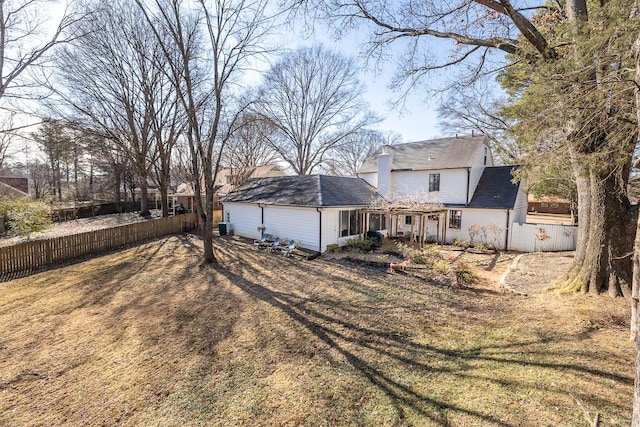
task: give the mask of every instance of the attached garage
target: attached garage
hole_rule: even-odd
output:
[[[222,200],[224,217],[237,235],[257,239],[261,234],[259,226],[264,225],[264,233],[282,238],[293,239],[303,248],[323,252],[329,244],[341,244],[348,239],[360,236],[363,232],[365,210],[371,204],[372,198],[380,197],[373,187],[361,179],[320,175],[290,176],[251,179],[237,189],[230,193]]]

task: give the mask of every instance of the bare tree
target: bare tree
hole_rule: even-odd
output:
[[[31,99],[41,97],[33,91],[40,86],[34,76],[46,77],[47,70],[45,66],[50,59],[47,54],[55,47],[74,40],[83,34],[75,31],[74,25],[88,16],[87,11],[79,13],[64,10],[58,22],[52,22],[50,14],[46,13],[52,5],[60,6],[59,2],[50,0],[11,0],[0,2],[0,100],[10,100]]]
[[[69,131],[62,123],[51,119],[46,119],[37,132],[31,134],[34,141],[39,145],[46,156],[49,165],[50,177],[50,186],[55,194],[57,192],[58,201],[62,200],[62,176],[63,164],[66,162],[71,150],[71,139]]]
[[[213,227],[214,183],[221,164],[223,151],[233,131],[240,108],[233,95],[243,71],[259,55],[265,53],[264,44],[272,22],[266,12],[267,0],[198,0],[186,11],[180,0],[157,0],[151,2],[135,1],[144,12],[157,39],[162,45],[165,61],[169,65],[173,84],[181,106],[187,117],[186,139],[189,147],[196,195],[204,194],[204,200],[196,196],[196,204],[203,226],[204,263],[217,263],[213,247]]]
[[[399,134],[391,132],[386,133],[374,130],[362,129],[347,137],[329,152],[329,157],[325,162],[332,174],[344,176],[355,176],[365,160],[371,156],[384,145],[393,145],[401,142],[402,138]]]
[[[257,116],[273,125],[277,131],[266,138],[283,160],[288,163],[296,174],[301,175],[309,174],[324,161],[326,153],[348,137],[364,127],[372,124],[377,121],[362,98],[363,89],[357,77],[357,68],[354,61],[340,54],[332,52],[320,46],[302,48],[285,55],[265,74],[253,111]]]
[[[28,172],[32,194],[34,199],[41,199],[50,194],[52,189],[51,186],[51,175],[49,166],[45,163],[37,160],[28,166]]]
[[[231,170],[231,179],[234,185],[239,185],[248,178],[256,167],[268,164],[276,161],[278,155],[268,142],[268,138],[272,135],[276,128],[269,122],[261,120],[255,114],[247,113],[243,113],[239,118],[237,122],[237,128],[229,140],[227,148],[224,154],[223,165]]]
[[[439,107],[440,128],[443,132],[468,133],[479,132],[485,134],[489,138],[494,158],[499,164],[517,164],[526,153],[525,148],[520,144],[515,136],[509,132],[516,123],[515,119],[504,116],[500,111],[510,100],[493,84],[488,85],[483,82],[476,82],[476,84],[466,87],[457,87],[449,90],[446,97]]]
[[[141,216],[148,216],[148,183],[157,156],[162,156],[160,176],[168,177],[170,149],[178,132],[175,95],[167,78],[168,73],[161,49],[139,8],[127,2],[114,2],[104,5],[94,13],[96,19],[79,23],[79,31],[87,35],[61,51],[58,58],[58,67],[65,89],[56,91],[71,112],[74,121],[113,141],[129,159],[137,176],[136,186],[140,189]],[[166,213],[166,178],[161,178],[165,194],[163,198]]]

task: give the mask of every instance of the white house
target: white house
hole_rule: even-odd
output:
[[[509,230],[513,222],[522,223],[526,221],[527,198],[520,185],[512,183],[513,166],[493,166],[493,159],[486,135],[440,139],[385,146],[364,162],[357,175],[376,188],[381,196],[388,197],[392,194],[412,194],[429,195],[434,201],[443,204],[447,211],[446,220],[442,225],[433,215],[425,226],[428,240],[439,234],[449,244],[455,239],[466,240],[475,237],[477,242],[480,236],[471,236],[468,230],[479,229],[489,232],[488,241],[503,249],[509,246]],[[387,233],[391,235],[401,235],[414,230],[412,223],[416,219],[414,215],[394,216],[394,223],[388,225]]]
[[[364,211],[370,204],[373,198],[379,197],[375,189],[362,179],[319,175],[287,176],[250,179],[222,199],[224,219],[235,234],[256,239],[261,236],[260,224],[265,226],[264,232],[281,238],[294,239],[301,247],[321,252],[326,250],[327,245],[334,244],[342,245],[346,240],[362,235],[366,218]]]

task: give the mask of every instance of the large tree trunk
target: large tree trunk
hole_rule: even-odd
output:
[[[607,292],[612,296],[631,296],[633,264],[631,257],[635,235],[636,213],[631,207],[624,191],[620,191],[625,179],[621,177],[624,173],[618,174],[605,170],[598,172],[591,170],[588,176],[581,176],[578,180],[578,192],[580,196],[579,217],[579,232],[577,248],[574,264],[570,272],[565,290],[570,291],[580,291],[584,293],[600,293]]]
[[[141,177],[140,184],[140,216],[145,217],[150,217],[150,212],[148,206],[148,188],[147,177]]]
[[[213,245],[213,222],[214,214],[213,216],[214,200],[214,181],[212,175],[212,168],[210,162],[209,162],[204,165],[205,181],[205,197],[204,216],[204,220],[203,227],[204,263],[217,263],[217,260],[215,256]]]
[[[633,268],[632,300],[632,308],[631,325],[632,338],[635,338],[636,344],[635,378],[632,423],[632,427],[640,427],[640,340],[637,336],[637,332],[640,328],[640,316],[638,316],[638,303],[640,291],[640,214],[637,220],[636,233],[634,245]],[[635,74],[635,103],[638,129],[640,133],[640,35],[638,35],[635,41],[633,48],[636,69]],[[636,15],[639,11],[634,11],[631,16]]]
[[[159,188],[161,196],[161,204],[162,216],[164,217],[168,217],[169,213],[168,208],[169,210],[168,195],[168,183],[164,182],[160,182]]]

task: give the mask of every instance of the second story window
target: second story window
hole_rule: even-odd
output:
[[[429,192],[435,192],[440,191],[440,173],[431,173],[433,174],[429,174]]]

